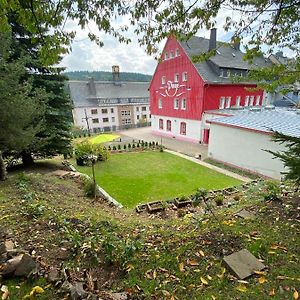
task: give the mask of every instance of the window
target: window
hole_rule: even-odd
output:
[[[170,51],[170,56],[169,57],[170,59],[174,57],[173,52],[174,51]]]
[[[111,113],[114,113],[114,109],[112,107],[111,109]]]
[[[178,82],[179,80],[179,75],[177,72],[174,76],[174,82]]]
[[[142,107],[142,111],[146,111],[147,109],[147,107]]]
[[[159,129],[163,130],[163,119],[159,119]]]
[[[254,104],[254,96],[250,96],[250,106],[253,106]]]
[[[164,55],[164,59],[167,60],[168,58],[168,52],[165,52]]]
[[[136,111],[139,112],[139,107],[136,107]]]
[[[109,118],[104,118],[102,119],[103,123],[109,122]]]
[[[129,118],[125,118],[127,119],[122,119],[122,125],[126,125],[131,124],[131,119]]]
[[[115,117],[112,117],[112,122],[115,122]]]
[[[123,109],[121,112],[121,116],[130,116],[131,114],[132,113],[128,110],[124,111]]]
[[[260,105],[260,96],[256,96],[256,100],[255,105],[258,106]]]
[[[219,108],[220,109],[224,109],[225,105],[225,97],[220,97]]]
[[[97,114],[97,112],[98,114],[97,109],[91,109],[91,114]]]
[[[162,98],[161,100],[160,98],[158,101],[158,108],[160,108],[161,109],[163,105],[162,101],[163,102]]]
[[[171,121],[169,120],[167,120],[167,131],[171,131]]]
[[[174,109],[178,109],[179,107],[179,99],[175,98],[174,101]]]
[[[246,96],[245,99],[245,106],[249,106],[249,96]]]
[[[180,54],[179,53],[179,49],[176,49],[175,52],[175,57],[179,56]]]
[[[236,98],[236,107],[240,107],[240,98],[242,97],[238,96]]]
[[[166,79],[165,76],[162,76],[162,77],[161,81],[163,85],[166,83]]]
[[[180,125],[180,134],[182,135],[186,135],[186,123],[185,122],[181,122]]]
[[[231,97],[226,97],[226,108],[230,108],[231,101]]]
[[[92,120],[93,125],[94,124],[99,123],[99,119],[97,118],[93,119]]]
[[[146,120],[147,119],[147,115],[143,115],[142,118]]]
[[[137,116],[137,120],[139,120],[140,116],[138,114]]]
[[[181,108],[182,110],[186,110],[186,100],[184,97],[181,101]]]
[[[108,113],[108,110],[106,109],[102,109],[101,113],[102,111],[102,114],[104,114]]]
[[[183,72],[182,75],[182,81],[186,82],[187,80],[187,72]]]

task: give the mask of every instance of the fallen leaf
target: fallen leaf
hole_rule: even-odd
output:
[[[197,266],[200,264],[195,260],[189,260],[188,258],[187,263],[191,266]]]
[[[135,268],[134,267],[132,264],[128,264],[126,270],[128,273]]]
[[[272,254],[272,255],[277,253],[274,251],[268,251],[268,254]]]
[[[238,282],[244,284],[248,284],[250,282],[243,280],[238,280]]]
[[[261,276],[260,278],[259,276],[258,282],[261,284],[265,283],[266,281],[267,283],[267,279],[263,276]]]
[[[209,275],[207,275],[207,278],[210,280],[212,280],[212,277]]]
[[[243,284],[241,284],[237,286],[236,289],[237,290],[244,293],[247,291],[247,287]]]
[[[2,300],[6,300],[9,299],[9,291],[7,286],[6,285],[2,285],[1,288],[1,292],[3,292],[2,296]]]
[[[269,291],[269,296],[275,296],[275,290],[273,287],[273,289]]]
[[[224,269],[223,267],[222,270],[221,274],[217,274],[217,275],[221,280],[223,278],[226,271],[225,267]]]
[[[254,271],[253,270],[254,274],[261,275],[266,275],[266,272],[262,271]]]
[[[295,288],[294,294],[293,292],[293,297],[295,300],[299,299],[299,294],[297,290]]]
[[[184,263],[182,262],[180,263],[179,264],[179,268],[180,272],[184,272]]]
[[[294,280],[294,278],[286,276],[277,276],[277,279],[280,280],[286,280],[287,279]]]
[[[202,250],[198,250],[200,251],[196,252],[196,254],[199,258],[201,256],[204,257],[205,256],[204,252]]]
[[[278,249],[279,246],[276,244],[272,244],[274,245],[271,245],[270,249],[274,250]]]
[[[170,299],[171,300],[175,300],[174,296],[172,295]]]
[[[216,297],[212,295],[211,296],[212,300],[216,300]]]
[[[157,275],[157,273],[155,269],[153,272],[153,279],[156,279]]]
[[[202,277],[200,277],[201,282],[205,285],[208,285],[208,283],[206,279]]]

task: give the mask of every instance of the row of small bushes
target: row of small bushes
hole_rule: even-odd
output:
[[[125,150],[123,151],[129,150],[127,151],[138,149],[158,149],[162,147],[160,146],[159,146],[158,142],[146,142],[142,141],[135,144],[136,143],[130,143],[121,145],[121,144],[110,146],[108,146],[108,151],[120,151]]]

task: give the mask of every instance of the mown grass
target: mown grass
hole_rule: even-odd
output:
[[[106,190],[109,194],[126,207],[133,208],[136,204],[157,200],[164,200],[184,195],[188,196],[193,193],[199,188],[212,189],[218,189],[240,184],[240,181],[197,164],[169,153],[163,152],[149,151],[147,152],[136,152],[116,154],[111,155],[108,161],[97,163],[95,167],[96,180],[99,185]],[[81,167],[77,166],[78,170],[91,176],[92,172],[91,167]]]
[[[93,144],[99,144],[103,143],[110,142],[120,137],[119,135],[115,134],[106,134],[102,133],[104,134],[100,134],[89,137],[85,137],[77,138],[73,140],[73,144],[77,144],[82,142],[85,141],[89,141]]]

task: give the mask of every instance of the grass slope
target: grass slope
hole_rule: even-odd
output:
[[[120,137],[119,135],[113,134],[101,134],[90,137],[84,137],[73,139],[73,145],[75,145],[84,141],[89,141],[93,144],[99,144],[109,142],[114,140]]]
[[[239,184],[240,181],[197,164],[169,153],[163,152],[143,152],[133,153],[112,154],[107,162],[96,164],[95,168],[96,176],[96,180],[100,186],[104,188],[109,194],[120,202],[126,207],[133,207],[137,204],[155,200],[164,200],[182,195],[188,195],[194,192],[199,188],[214,189],[222,188]],[[91,167],[77,167],[80,172],[83,172],[91,176]]]
[[[199,216],[180,209],[182,217],[178,218],[140,216],[126,210],[116,210],[102,203],[94,202],[83,196],[82,185],[70,179],[60,179],[55,176],[36,174],[30,169],[30,174],[10,176],[8,181],[0,183],[0,232],[5,231],[7,236],[17,242],[20,248],[28,251],[34,249],[38,257],[48,266],[60,268],[62,264],[68,267],[75,281],[83,277],[83,270],[92,271],[100,289],[109,289],[118,292],[128,291],[132,294],[131,299],[159,300],[212,299],[297,299],[297,295],[300,291],[300,275],[299,271],[300,255],[299,193],[285,197],[281,197],[281,201],[265,202],[260,194],[267,188],[262,182],[249,188],[234,207],[215,211],[219,222],[208,216]],[[226,255],[245,248],[263,261],[267,268],[263,274],[252,276],[242,283],[222,267],[222,258]],[[13,280],[2,280],[1,284],[6,284],[11,292],[11,299],[22,299],[34,285],[47,286],[44,282],[29,282],[23,278]],[[234,216],[235,211],[245,207],[257,215],[255,220],[245,220]],[[40,299],[58,299],[67,298],[62,294],[57,294],[58,287],[51,286]],[[36,211],[37,206],[44,208]]]

